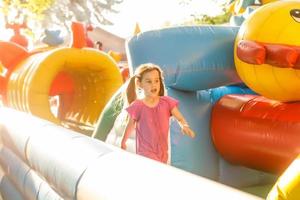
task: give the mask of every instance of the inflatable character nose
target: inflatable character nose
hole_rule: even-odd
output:
[[[296,46],[277,44],[262,43],[248,40],[240,40],[237,46],[237,55],[240,60],[249,64],[261,65],[262,64],[268,64],[279,67],[288,68],[300,68],[300,58],[299,60],[300,47]]]

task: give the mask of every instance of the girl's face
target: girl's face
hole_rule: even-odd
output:
[[[159,73],[157,70],[153,70],[148,72],[147,72],[143,74],[142,79],[139,83],[138,81],[138,85],[144,92],[145,97],[154,97],[159,96],[160,86],[160,78]]]

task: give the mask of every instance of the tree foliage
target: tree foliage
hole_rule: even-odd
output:
[[[220,14],[215,16],[210,16],[205,14],[201,15],[192,15],[194,24],[210,24],[215,25],[220,24],[224,24],[229,22],[231,15],[232,14],[224,9],[223,8],[223,13]]]
[[[215,25],[220,24],[224,24],[229,22],[231,15],[231,14],[226,8],[226,4],[229,2],[225,3],[224,4],[225,0],[212,0],[222,8],[222,12],[219,14],[215,16],[212,16],[205,14],[191,13],[192,20],[184,22],[185,25],[190,25],[209,24]],[[179,3],[183,5],[188,5],[194,0],[179,0]],[[224,2],[222,3],[220,5],[220,2]]]
[[[39,15],[41,14],[51,6],[54,2],[54,0],[30,0],[26,1],[22,0],[3,0],[3,2],[1,6],[1,8],[6,16],[10,14],[10,11],[15,10],[18,14],[20,17],[22,14],[23,11],[23,15],[27,15],[28,13],[29,12]]]
[[[115,6],[124,0],[3,0],[0,3],[0,8],[6,19],[10,23],[21,23],[26,20],[30,28],[35,29],[42,29],[49,28],[54,26],[61,27],[67,29],[71,21],[78,21],[86,23],[101,24],[107,25],[112,23],[107,16],[110,13],[117,13]]]

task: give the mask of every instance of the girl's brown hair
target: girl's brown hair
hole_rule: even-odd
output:
[[[126,91],[126,93],[127,103],[130,104],[137,98],[136,91],[136,81],[140,81],[141,83],[144,74],[151,71],[156,70],[158,71],[159,75],[160,83],[160,87],[159,96],[164,96],[165,94],[165,89],[163,79],[163,73],[159,66],[156,65],[151,63],[144,63],[146,64],[141,64],[135,71],[134,75],[129,79],[128,84]]]

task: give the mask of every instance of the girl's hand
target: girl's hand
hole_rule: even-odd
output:
[[[124,150],[128,149],[127,148],[126,142],[123,142],[122,140],[121,144],[121,148]]]
[[[193,131],[189,126],[184,118],[178,109],[176,105],[172,110],[171,112],[172,114],[177,120],[181,128],[183,133],[193,138],[195,137],[195,133]]]
[[[180,128],[182,128],[182,132],[186,135],[192,138],[196,137],[195,136],[195,134],[193,130],[187,125],[184,125]]]

